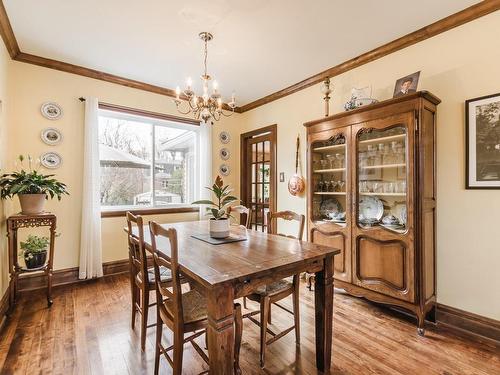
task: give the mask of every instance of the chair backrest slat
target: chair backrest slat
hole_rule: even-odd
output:
[[[183,325],[182,293],[178,259],[178,250],[177,233],[174,228],[167,229],[152,220],[149,224],[151,235],[151,245],[153,252],[156,288],[157,294],[157,302],[164,301],[163,306],[170,316],[174,323]],[[161,282],[160,267],[168,268],[171,272],[172,276],[172,281],[168,287]],[[166,254],[165,249],[159,249],[158,244],[162,238],[167,239],[170,246],[170,254]],[[166,297],[172,305],[165,303]]]
[[[147,273],[147,255],[144,243],[144,227],[143,218],[139,215],[134,215],[130,212],[126,213],[128,232],[129,256],[132,262],[132,267],[134,267],[135,275],[140,274],[141,279],[145,282],[148,282]],[[134,228],[137,228],[137,235],[133,234]]]
[[[269,211],[267,214],[267,230],[269,234],[277,234],[286,237],[302,240],[304,228],[305,220],[305,216],[301,214],[298,214],[292,211],[287,211],[273,212],[275,213]],[[289,221],[297,221],[299,225],[298,233],[297,236],[287,235],[275,232],[272,227],[276,227],[273,222],[278,220],[276,219],[281,219]]]
[[[246,215],[246,220],[245,227],[249,229],[251,229],[251,217],[252,211],[251,209],[241,205],[237,206],[235,206],[231,207],[231,205],[228,209],[228,213],[235,212]]]

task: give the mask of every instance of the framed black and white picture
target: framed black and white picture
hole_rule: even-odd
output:
[[[466,132],[466,189],[500,189],[500,93],[467,100],[465,104]]]

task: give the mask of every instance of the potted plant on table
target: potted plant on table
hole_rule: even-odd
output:
[[[21,163],[21,170],[1,175],[0,180],[0,199],[11,198],[17,194],[21,205],[22,214],[38,214],[43,212],[45,201],[47,199],[56,197],[60,201],[63,194],[69,194],[65,184],[56,180],[53,174],[45,175],[41,173],[32,167],[33,159],[28,155],[28,170],[25,170],[22,166],[24,159],[22,155],[18,157]]]
[[[25,264],[28,269],[32,269],[41,268],[45,264],[47,257],[48,246],[50,242],[47,237],[40,237],[33,235],[29,235],[25,242],[22,241],[20,242],[21,252],[19,256],[24,258]]]
[[[237,197],[230,195],[232,191],[229,187],[229,185],[224,186],[223,179],[218,175],[214,184],[210,187],[205,188],[212,191],[216,198],[216,202],[209,200],[199,200],[192,203],[193,204],[207,205],[206,209],[207,211],[206,215],[211,217],[209,223],[210,236],[214,238],[225,238],[229,236],[230,232],[230,223],[229,219],[231,216],[228,212],[228,207],[240,201]]]

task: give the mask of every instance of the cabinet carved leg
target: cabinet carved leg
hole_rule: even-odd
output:
[[[417,332],[419,336],[424,336],[425,334],[425,312],[421,310],[418,310],[417,313],[417,321],[418,319],[417,328]]]

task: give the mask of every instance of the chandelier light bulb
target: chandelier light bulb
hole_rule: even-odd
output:
[[[186,83],[187,81],[187,86],[188,90],[191,90],[192,82],[192,81],[191,77],[188,77]]]
[[[214,92],[217,92],[218,86],[218,82],[214,80],[212,85],[213,87]]]
[[[181,87],[177,86],[175,92],[176,90],[176,99],[179,100],[180,96],[180,88]]]

